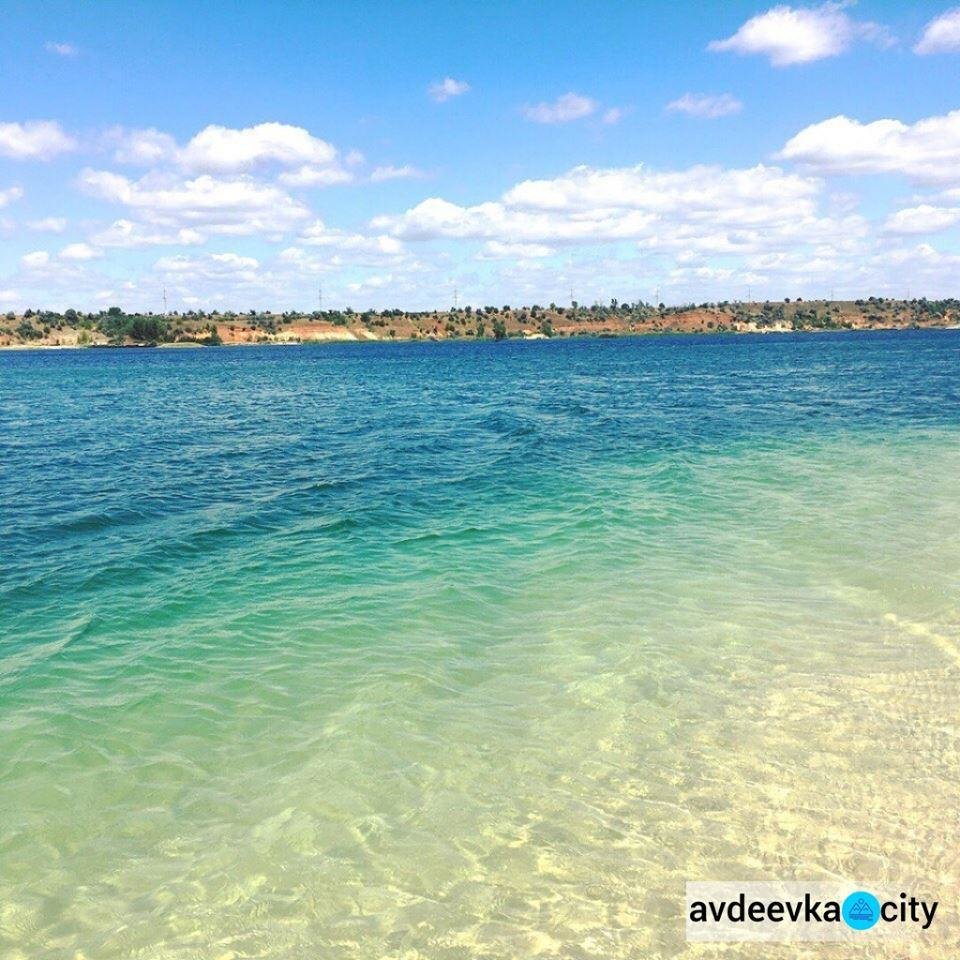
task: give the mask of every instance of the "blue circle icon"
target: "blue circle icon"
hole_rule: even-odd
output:
[[[880,918],[880,903],[874,895],[865,891],[856,891],[845,898],[842,907],[842,917],[849,927],[855,930],[867,930],[874,926]]]

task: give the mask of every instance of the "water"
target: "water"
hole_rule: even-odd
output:
[[[18,960],[58,958],[576,958],[713,956],[683,941],[682,890],[685,879],[859,879],[938,896],[945,917],[957,918],[960,637],[960,332],[920,332],[483,344],[373,344],[207,350],[29,352],[0,354],[0,955]],[[948,956],[950,920],[931,930],[919,957]],[[767,957],[771,952],[736,946],[723,956]]]

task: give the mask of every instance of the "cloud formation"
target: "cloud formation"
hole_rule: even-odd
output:
[[[326,141],[314,136],[306,128],[274,122],[268,122],[240,129],[216,125],[208,125],[181,147],[170,134],[151,128],[130,130],[115,128],[108,132],[105,140],[112,146],[115,162],[146,167],[173,165],[185,173],[236,174],[279,169],[284,182],[294,186],[320,186],[351,181],[353,175],[341,165],[338,149]]]
[[[857,41],[865,40],[887,47],[894,42],[886,28],[874,22],[853,20],[845,11],[847,4],[829,2],[813,8],[781,5],[750,18],[729,38],[709,42],[708,49],[717,52],[732,52],[744,55],[762,55],[768,57],[772,65],[779,67],[807,63],[841,54]]]
[[[462,293],[474,302],[560,299],[574,284],[578,290],[650,296],[659,284],[672,290],[667,300],[736,297],[738,285],[753,284],[754,292],[815,294],[843,283],[855,294],[888,291],[915,270],[917,290],[925,277],[930,295],[954,283],[957,259],[918,239],[960,227],[960,111],[910,123],[892,118],[867,122],[840,116],[809,125],[786,142],[778,162],[731,168],[705,163],[674,170],[643,166],[577,166],[558,176],[525,179],[503,192],[463,204],[440,192],[399,208],[384,205],[364,226],[341,227],[318,218],[311,189],[350,181],[376,195],[375,185],[424,175],[413,165],[369,164],[356,150],[345,153],[302,127],[270,122],[236,129],[213,124],[183,142],[156,128],[120,129],[83,137],[83,147],[110,168],[87,167],[69,181],[96,202],[72,222],[31,209],[33,221],[0,220],[0,229],[68,233],[53,250],[32,250],[0,284],[7,294],[46,304],[61,295],[68,304],[116,302],[151,305],[160,279],[180,303],[228,308],[274,305],[299,306],[315,302],[317,277],[323,277],[325,303],[428,307],[455,274]],[[854,184],[835,190],[825,176],[895,174],[929,187],[871,221],[860,215]],[[533,106],[537,122],[561,123],[588,116],[595,123],[617,121],[623,111],[571,92],[552,102]],[[36,121],[46,127],[38,131],[28,123],[3,125],[19,159],[55,156],[43,143],[58,135],[81,147],[53,121]],[[667,111],[707,118],[729,115],[741,106],[732,94],[686,94],[666,106]],[[173,247],[149,266],[116,250]],[[23,191],[14,183],[0,190],[0,206],[11,207]],[[235,251],[221,246],[241,237]]]
[[[713,119],[738,113],[742,110],[743,104],[731,94],[709,95],[686,93],[684,95],[668,103],[665,108],[669,112],[680,112],[691,116],[709,119]]]
[[[960,182],[960,109],[944,115],[925,118],[909,124],[893,119],[883,119],[865,123],[840,115],[806,127],[790,139],[778,155],[780,159],[796,162],[818,172],[843,175],[862,174],[899,174],[919,182]]]
[[[211,124],[193,137],[178,155],[178,163],[186,169],[199,172],[226,173],[243,172],[272,163],[287,167],[306,165],[321,167],[330,165],[337,157],[337,150],[326,141],[313,136],[305,128],[272,122],[241,129],[234,129]]]
[[[23,267],[28,270],[36,270],[44,267],[50,262],[50,254],[46,251],[34,251],[24,255],[20,258],[20,262]]]
[[[573,92],[569,92],[558,97],[554,102],[544,102],[524,107],[523,114],[530,121],[542,124],[562,124],[587,117],[595,113],[599,109],[600,105],[597,101],[589,97]],[[619,118],[618,114],[612,122]]]
[[[19,199],[23,196],[23,190],[18,186],[12,186],[4,189],[0,189],[0,209]]]
[[[886,219],[883,229],[885,233],[900,235],[927,234],[943,231],[960,223],[960,206],[939,206],[929,203],[923,203],[912,207],[900,209]]]
[[[465,207],[438,197],[428,198],[400,215],[376,217],[370,226],[407,241],[450,239],[491,241],[502,246],[486,246],[487,253],[496,254],[515,244],[557,247],[574,244],[606,244],[630,241],[663,251],[696,249],[704,253],[727,255],[822,242],[834,242],[844,234],[862,235],[866,226],[856,217],[834,218],[817,211],[823,185],[818,179],[792,174],[775,167],[761,165],[740,170],[698,165],[681,171],[652,171],[642,166],[603,169],[580,166],[555,179],[522,181],[495,200]]]
[[[387,165],[377,167],[370,173],[370,180],[375,183],[400,179],[418,179],[424,176],[423,172],[413,166],[409,165],[399,166]]]
[[[58,122],[50,120],[35,120],[21,123],[15,122],[0,123],[0,155],[19,160],[35,160],[48,161],[61,154],[76,150],[77,142],[65,133]]]
[[[60,250],[59,257],[65,260],[80,261],[85,261],[101,257],[103,253],[85,242],[75,242],[67,245]]]
[[[913,48],[914,52],[921,55],[950,52],[960,52],[960,7],[956,7],[949,10],[927,23],[920,38]]]
[[[62,217],[46,217],[27,221],[25,225],[28,229],[37,232],[46,232],[58,234],[64,232],[67,226],[67,220]]]
[[[81,188],[90,195],[126,207],[148,223],[172,231],[189,228],[204,236],[211,234],[241,236],[259,234],[280,236],[310,216],[308,209],[277,186],[258,181],[248,176],[217,178],[205,174],[193,179],[184,179],[159,175],[149,175],[136,181],[109,171],[86,169],[80,176]]]
[[[448,76],[443,79],[432,84],[428,88],[428,94],[436,103],[442,103],[467,93],[471,88],[470,84],[465,81],[455,79]]]
[[[79,51],[75,44],[68,42],[61,42],[49,41],[44,44],[45,49],[49,52],[62,57],[72,57],[77,55]]]

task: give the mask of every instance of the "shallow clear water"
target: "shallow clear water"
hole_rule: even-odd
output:
[[[954,919],[960,906],[957,793],[960,771],[960,331],[527,343],[354,345],[222,350],[31,352],[0,354],[0,955],[16,958],[444,958],[712,956],[683,942],[682,894],[685,880],[843,877],[931,892]],[[916,956],[936,956],[952,927],[945,920]],[[723,956],[781,956],[769,948],[725,948]]]

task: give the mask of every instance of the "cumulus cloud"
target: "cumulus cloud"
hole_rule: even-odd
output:
[[[281,235],[309,217],[308,209],[276,185],[264,183],[245,176],[222,179],[205,174],[190,180],[152,174],[135,181],[113,172],[87,169],[80,175],[80,185],[89,195],[125,206],[150,224],[176,230],[187,228],[206,234],[250,235],[255,234]]]
[[[960,207],[937,206],[929,203],[923,203],[912,207],[900,209],[887,218],[883,228],[885,233],[900,235],[925,234],[942,231],[960,223]]]
[[[738,113],[742,110],[743,103],[730,94],[710,95],[687,93],[669,103],[664,108],[669,112],[678,112],[701,118],[713,119]]]
[[[89,195],[126,207],[126,214],[92,233],[87,239],[97,247],[132,248],[169,245],[197,245],[216,235],[260,235],[275,241],[310,218],[309,209],[287,191],[352,182],[357,176],[350,169],[366,162],[358,151],[350,151],[342,162],[338,149],[301,127],[271,122],[240,129],[210,124],[184,144],[157,128],[130,129],[115,126],[104,134],[100,146],[110,150],[116,163],[147,167],[150,171],[138,179],[110,170],[85,169],[79,176],[79,186]],[[410,175],[409,169],[395,171],[394,176]]]
[[[242,278],[255,279],[260,262],[255,258],[230,252],[206,254],[200,257],[191,257],[184,255],[165,256],[155,262],[154,268],[158,273],[175,276],[180,275],[219,277],[229,275],[235,279]]]
[[[956,262],[930,245],[903,246],[904,240],[960,226],[960,174],[960,116],[960,112],[909,123],[893,120],[865,122],[838,116],[797,132],[778,155],[796,169],[761,164],[736,170],[703,164],[679,170],[654,170],[643,166],[575,168],[559,176],[525,181],[471,205],[436,196],[372,219],[364,229],[344,230],[317,220],[296,189],[349,181],[373,183],[423,175],[415,166],[369,164],[355,151],[346,155],[301,127],[267,123],[240,129],[211,125],[184,143],[157,129],[111,130],[91,147],[139,169],[85,169],[76,182],[86,194],[114,207],[80,242],[25,254],[17,272],[0,282],[32,301],[49,303],[61,291],[69,302],[123,293],[114,276],[122,263],[130,296],[155,297],[160,278],[182,303],[302,306],[315,300],[316,278],[323,275],[325,301],[348,303],[354,292],[370,294],[370,303],[431,306],[435,292],[455,271],[463,291],[471,283],[478,302],[555,299],[574,282],[580,298],[631,289],[650,296],[658,283],[671,284],[673,298],[711,299],[731,296],[730,287],[752,282],[755,291],[817,292],[841,275],[852,291],[884,292],[914,269],[931,294],[955,282]],[[936,186],[871,224],[857,213],[857,198],[837,199],[821,176],[831,174],[895,173]],[[530,108],[537,122],[560,123],[580,117],[615,123],[624,111],[574,93]],[[721,116],[740,107],[731,94],[684,94],[666,109],[701,117]],[[255,235],[282,246],[277,254],[202,253],[189,249],[222,237]],[[23,147],[30,124],[0,125],[0,153],[15,138],[20,157],[54,155],[37,144]],[[149,268],[113,250],[172,247]],[[22,223],[21,228],[60,233],[68,226],[61,216]],[[18,199],[20,187],[0,188],[0,206]],[[427,257],[419,244],[435,241]]]
[[[62,57],[72,57],[77,55],[79,51],[76,45],[70,42],[63,42],[47,41],[44,46],[47,51]]]
[[[448,76],[441,80],[431,84],[428,88],[428,95],[436,102],[441,103],[462,95],[470,91],[470,84],[465,81],[455,79]]]
[[[5,189],[0,189],[0,209],[19,199],[23,196],[23,189],[17,186],[13,186]]]
[[[810,62],[839,55],[859,40],[867,40],[887,47],[894,42],[888,31],[877,23],[853,20],[845,11],[846,4],[829,2],[812,8],[781,5],[748,19],[731,37],[710,42],[707,49],[718,52],[731,51],[742,55],[755,54],[767,56],[773,65],[779,67]]]
[[[840,115],[807,127],[791,138],[780,152],[779,158],[797,162],[819,172],[835,174],[872,174],[889,173],[900,174],[920,182],[960,182],[960,109],[944,115],[925,118],[910,125],[894,119],[883,119],[865,123]]]
[[[272,122],[241,129],[235,129],[211,124],[193,137],[181,151],[178,160],[183,167],[195,171],[222,173],[240,172],[272,162],[285,166],[309,165],[316,166],[328,166],[337,158],[337,151],[330,143],[311,135],[305,128]]]
[[[921,55],[960,51],[960,7],[956,7],[949,10],[927,23],[918,41],[913,48],[914,52]]]
[[[198,230],[191,228],[163,228],[122,218],[115,221],[104,229],[94,232],[89,238],[90,242],[98,247],[133,248],[170,245],[187,246],[195,245],[205,242],[206,236]]]
[[[371,235],[356,233],[349,233],[328,227],[323,221],[318,219],[305,228],[298,239],[300,243],[308,246],[329,248],[342,252],[346,251],[368,255],[372,254],[378,257],[396,258],[405,252],[404,244],[397,238],[386,234]],[[290,257],[297,257],[296,247],[284,252]]]
[[[114,159],[117,163],[148,167],[174,160],[179,152],[175,139],[169,134],[152,128],[128,130],[120,127],[114,127],[106,133],[106,141],[114,145]]]
[[[33,270],[40,269],[48,265],[51,257],[47,251],[34,251],[24,255],[20,258],[20,262],[23,267],[28,270]]]
[[[24,224],[28,229],[37,232],[46,232],[58,234],[65,231],[67,224],[66,218],[57,217],[47,217],[28,221]]]
[[[60,250],[59,255],[61,259],[73,261],[87,261],[102,256],[101,252],[88,244],[83,242],[79,242],[66,245]]]
[[[150,167],[172,165],[187,173],[231,174],[251,173],[273,167],[283,170],[281,177],[289,186],[320,186],[351,181],[352,175],[342,167],[337,149],[326,141],[314,136],[304,128],[275,122],[268,122],[241,129],[215,125],[208,125],[181,147],[170,134],[151,128],[130,130],[118,127],[108,131],[106,139],[114,148],[114,159],[120,163]],[[350,163],[356,162],[356,157],[350,157]]]
[[[910,246],[882,247],[867,260],[863,267],[865,278],[874,290],[891,291],[902,297],[908,288],[928,296],[955,296],[955,278],[960,267],[960,255],[940,250],[925,242]]]
[[[427,199],[398,216],[375,217],[370,226],[411,242],[450,238],[528,245],[637,243],[647,249],[662,251],[697,250],[704,254],[733,255],[819,243],[833,244],[864,236],[866,225],[857,215],[832,217],[819,212],[823,184],[818,179],[789,173],[778,168],[760,165],[740,170],[699,165],[682,171],[658,172],[639,167],[603,169],[579,167],[560,177],[547,180],[528,180],[516,185],[496,200],[465,207],[435,196]],[[487,255],[508,249],[505,245],[484,248]]]
[[[281,183],[291,187],[323,187],[352,182],[354,178],[352,173],[337,166],[314,166],[304,165],[295,170],[283,172],[278,178]]]
[[[599,108],[600,104],[592,98],[573,92],[569,92],[558,97],[554,102],[544,102],[524,107],[523,114],[530,121],[542,124],[558,124],[565,123],[593,115]]]
[[[76,141],[65,133],[58,122],[49,120],[36,120],[22,123],[14,122],[0,123],[0,155],[20,160],[49,160],[60,154],[72,151],[77,147]]]

